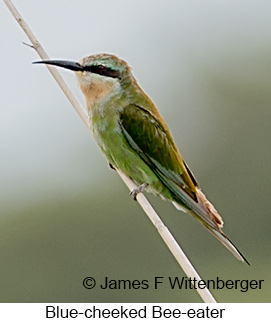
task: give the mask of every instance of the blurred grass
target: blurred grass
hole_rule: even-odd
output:
[[[198,295],[192,290],[171,290],[166,283],[155,291],[153,284],[154,276],[172,277],[184,275],[150,223],[139,207],[129,196],[125,187],[114,188],[118,181],[112,174],[112,183],[102,192],[95,194],[91,191],[87,192],[80,197],[64,196],[49,200],[44,197],[44,202],[14,211],[2,220],[0,231],[0,246],[1,268],[0,284],[1,288],[0,301],[5,302],[200,302]],[[238,261],[197,223],[192,219],[174,209],[170,204],[151,198],[174,234],[204,279],[215,279],[218,275],[219,279],[266,279],[263,290],[251,290],[245,293],[234,290],[214,291],[214,296],[221,302],[270,302],[270,284],[267,279],[270,275],[270,258],[262,262],[258,251],[246,247],[243,235],[240,235],[236,242],[244,245],[242,249],[252,264],[251,268]],[[101,285],[106,275],[110,279],[149,280],[150,289],[124,290],[102,290],[96,286],[93,290],[83,289],[82,280],[88,276],[94,277]],[[269,253],[269,247],[263,245],[262,253]],[[232,231],[238,237],[237,229]]]

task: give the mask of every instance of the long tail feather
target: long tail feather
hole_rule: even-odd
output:
[[[230,250],[235,257],[240,260],[247,263],[249,266],[250,264],[247,260],[237,248],[223,232],[220,232],[214,229],[207,226],[206,227],[221,243],[229,250]]]

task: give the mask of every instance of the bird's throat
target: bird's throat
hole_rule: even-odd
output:
[[[90,84],[83,83],[79,83],[86,100],[88,110],[92,110],[93,106],[98,104],[98,105],[102,102],[104,103],[112,98],[112,96],[116,94],[119,89],[119,88],[118,84],[111,82],[105,82],[99,81],[101,82],[94,82]]]

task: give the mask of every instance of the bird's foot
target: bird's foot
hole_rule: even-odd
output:
[[[109,162],[109,167],[114,170],[116,170],[114,166],[110,163]]]
[[[137,195],[140,193],[143,193],[144,189],[149,185],[146,183],[144,183],[138,186],[138,187],[134,189],[129,193],[133,198],[136,202],[137,199]]]

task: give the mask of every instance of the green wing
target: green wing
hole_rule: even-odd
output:
[[[223,223],[221,218],[210,202],[206,199],[205,195],[201,192],[197,183],[193,175],[183,160],[178,150],[168,129],[156,116],[139,106],[131,104],[124,108],[120,115],[120,126],[125,137],[130,146],[138,153],[141,158],[150,168],[163,184],[168,188],[172,195],[172,200],[189,210],[207,227],[219,230]]]
[[[120,115],[120,124],[125,137],[129,144],[140,156],[148,165],[165,186],[171,191],[173,195],[180,203],[192,208],[191,201],[197,202],[195,186],[198,186],[194,177],[182,159],[178,150],[169,131],[156,117],[146,110],[136,105],[131,104],[124,108]],[[190,196],[190,202],[187,201],[187,196]]]

